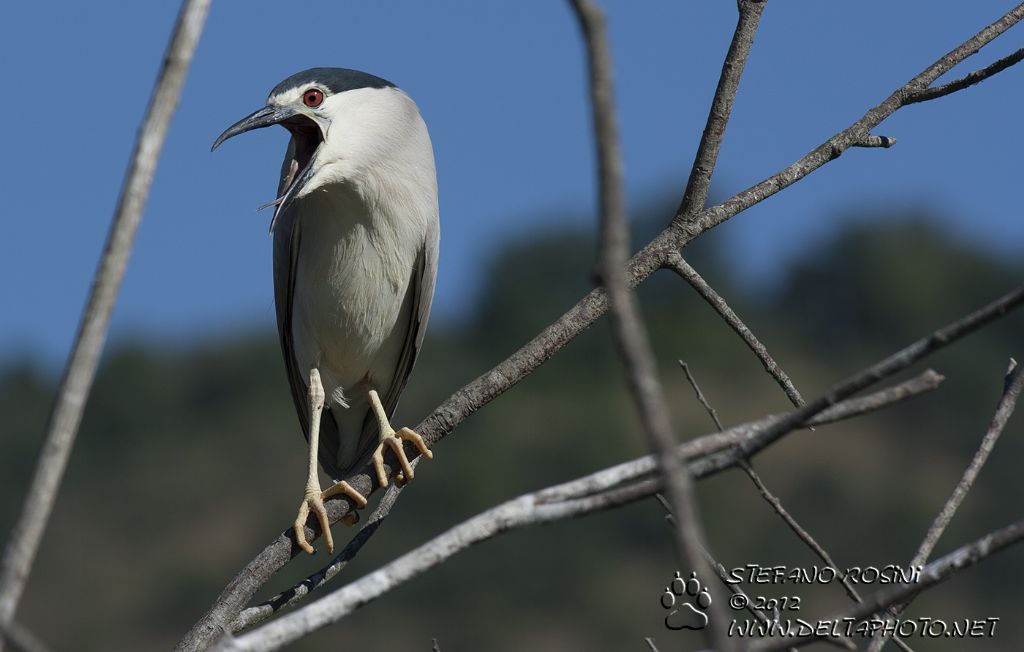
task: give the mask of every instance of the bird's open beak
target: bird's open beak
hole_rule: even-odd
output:
[[[324,139],[323,128],[319,121],[291,106],[282,106],[268,105],[235,123],[223,132],[212,145],[211,152],[228,139],[244,132],[279,124],[288,129],[291,134],[295,145],[293,159],[289,162],[288,173],[282,186],[283,190],[278,198],[263,207],[276,205],[269,231],[273,231],[279,217],[292,203],[298,196],[304,185],[313,177],[316,170],[313,163],[317,152]]]
[[[300,114],[292,107],[268,105],[240,120],[224,131],[215,141],[211,147],[211,151],[215,150],[226,140],[242,133],[282,123]]]

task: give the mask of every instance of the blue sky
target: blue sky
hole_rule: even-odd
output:
[[[269,89],[289,74],[315,65],[359,68],[393,80],[416,99],[431,131],[438,164],[442,218],[442,251],[435,319],[458,319],[469,308],[490,255],[509,238],[543,237],[546,229],[593,217],[595,188],[581,44],[566,3],[555,0],[494,2],[397,0],[388,2],[215,2],[170,133],[115,315],[113,338],[140,334],[175,343],[239,329],[274,329],[267,213],[253,210],[272,198],[287,134],[282,128],[247,134],[210,155],[209,144],[225,127],[262,105]],[[129,154],[178,7],[176,2],[97,2],[87,3],[12,3],[0,28],[0,58],[5,88],[0,110],[4,154],[0,161],[5,216],[0,248],[0,360],[29,357],[58,362],[69,348],[113,210]],[[854,150],[795,186],[719,228],[731,265],[751,282],[774,277],[788,259],[840,227],[844,214],[861,206],[927,206],[960,236],[989,246],[995,255],[1019,256],[1024,249],[1020,196],[1024,67],[1017,67],[956,96],[902,110],[878,131],[900,140],[892,150]],[[850,122],[941,55],[1013,6],[1009,0],[972,2],[772,0],[766,9],[714,178],[717,195],[732,194],[785,166]],[[670,186],[682,189],[735,21],[734,1],[607,1],[630,201],[636,206]],[[1024,27],[1018,26],[953,73],[979,67],[1024,45]]]

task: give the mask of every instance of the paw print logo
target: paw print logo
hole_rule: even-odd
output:
[[[683,629],[700,630],[706,627],[708,623],[707,610],[712,602],[711,596],[696,576],[695,572],[691,572],[690,578],[684,581],[677,570],[674,578],[666,588],[661,597],[661,604],[666,610],[670,610],[665,619],[665,626],[671,630],[679,630]]]

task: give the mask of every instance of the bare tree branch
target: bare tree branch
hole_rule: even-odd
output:
[[[705,206],[713,174],[742,74],[767,0],[738,0],[737,4],[739,13],[737,25],[725,58],[704,130],[677,215],[679,219],[690,220]]]
[[[989,427],[971,462],[940,512],[936,517],[910,564],[920,565],[926,562],[939,539],[973,485],[1015,409],[1017,401],[1024,386],[1024,369],[1020,368],[1015,360],[1011,360],[1006,376],[1004,390]]]
[[[651,495],[655,488],[656,482],[646,480],[613,495],[606,494],[556,501],[546,501],[544,491],[523,495],[477,515],[358,580],[299,609],[237,638],[224,637],[214,649],[220,650],[243,650],[260,651],[275,650],[319,628],[337,621],[401,583],[415,577],[469,546],[513,529],[553,522],[615,507]],[[551,487],[557,492],[561,487]]]
[[[726,302],[680,254],[673,252],[666,261],[666,266],[685,280],[722,318],[727,324],[747,345],[762,363],[764,368],[776,381],[796,408],[804,404],[804,400],[788,376],[775,361],[765,347]]]
[[[346,566],[377,531],[393,507],[405,485],[391,484],[369,518],[341,552],[327,565],[286,591],[280,593],[259,605],[245,609],[231,626],[231,631],[237,633],[265,620],[284,608],[294,605],[303,600],[308,594],[322,586],[336,575]]]
[[[866,597],[864,602],[849,610],[837,612],[821,620],[830,621],[863,620],[893,604],[906,600],[950,578],[961,571],[1024,539],[1024,519],[1003,528],[990,533],[971,543],[963,546],[926,566],[921,573],[919,581],[908,584],[899,584],[889,589],[879,591]],[[788,647],[805,645],[821,638],[816,633],[810,636],[765,638],[752,642],[748,649],[751,652],[767,652],[784,649]]]
[[[848,399],[812,418],[807,425],[818,426],[854,417],[877,410],[937,388],[944,378],[930,369],[917,377],[861,398]],[[232,624],[232,631],[260,622],[282,607],[297,604],[331,577],[320,579],[321,574],[327,574],[343,558],[350,559],[374,532],[367,528],[378,516],[381,521],[393,505],[393,499],[389,505],[379,505],[373,516],[350,544],[328,567],[309,577],[300,584],[259,606],[248,609]],[[647,476],[656,469],[653,456],[645,456],[539,492],[545,501],[557,501],[597,494],[612,487]],[[743,440],[756,436],[786,415],[772,415],[756,421],[738,425],[719,433],[708,434],[680,444],[676,452],[682,459],[691,460],[725,449]],[[286,604],[281,604],[281,598],[286,598]],[[388,499],[386,494],[382,504]]]
[[[709,470],[701,464],[705,457],[734,446],[742,442],[754,439],[791,413],[774,415],[709,434],[678,444],[677,455],[688,461],[692,471],[701,473],[700,477],[706,477],[724,469]],[[809,419],[803,426],[816,426],[864,414],[864,405],[871,403],[873,411],[936,388],[943,378],[929,369],[919,376],[861,399],[852,399],[838,404],[833,408]],[[596,494],[609,488],[647,476],[655,471],[654,457],[646,456],[613,466],[559,486],[544,491],[547,500],[560,500]]]
[[[823,395],[795,410],[757,436],[739,443],[732,449],[715,455],[701,461],[698,474],[730,467],[776,441],[778,437],[792,429],[792,423],[804,423],[809,416],[818,413],[833,403],[849,396],[880,380],[903,370],[928,355],[975,331],[994,320],[1004,316],[1024,303],[1024,287],[1020,287],[969,315],[940,329],[857,374],[833,386]]]
[[[827,552],[806,529],[801,526],[782,504],[780,499],[769,490],[748,460],[739,460],[739,465],[753,482],[759,493],[794,533],[830,568],[835,572],[846,592],[855,602],[860,602],[861,598]],[[704,407],[720,432],[724,429],[716,411],[707,400],[695,378],[691,373],[686,363],[679,361],[686,377],[694,391],[698,400]],[[848,639],[843,639],[844,643],[856,649]],[[726,583],[732,591],[739,590],[730,583]],[[724,576],[724,569],[718,569],[720,573]]]
[[[936,388],[946,378],[933,370],[929,369],[915,378],[892,387],[860,398],[849,399],[832,408],[826,409],[810,421],[810,426],[833,422],[837,414],[836,410],[842,408],[843,418],[851,418],[867,412],[872,412],[883,406],[905,399]]]
[[[862,599],[852,586],[825,549],[801,526],[783,506],[780,499],[769,490],[748,461],[741,461],[740,465],[754,484],[758,491],[764,499],[782,519],[793,532],[830,568],[836,572],[844,589],[850,598],[859,603]]]
[[[842,572],[826,550],[818,543],[808,531],[801,526],[782,504],[780,499],[769,490],[748,461],[740,460],[740,466],[754,483],[762,497],[766,500],[787,525],[827,566],[833,570],[847,594],[855,603],[862,603],[863,599],[851,584],[845,573]],[[906,652],[912,652],[911,648],[898,637],[893,637],[893,642]],[[844,640],[849,642],[849,638]]]
[[[534,525],[550,523],[616,507],[654,494],[662,484],[656,479],[642,479],[658,470],[653,456],[649,455],[580,478],[521,496],[477,515],[368,575],[300,609],[237,638],[225,637],[216,650],[268,650],[275,649],[329,623],[335,622],[400,584],[439,564],[469,546],[512,530]],[[770,421],[763,419],[708,436],[717,439],[718,448],[755,434]],[[685,460],[708,453],[708,447],[699,440],[679,444],[677,454]],[[861,406],[852,401],[836,405],[835,418],[843,418],[848,414],[862,414]],[[921,391],[933,387],[936,374],[931,373],[910,381]],[[900,400],[915,394],[898,387],[881,392]],[[875,399],[876,409],[888,403]]]
[[[705,547],[703,529],[693,489],[693,483],[684,464],[674,453],[675,437],[663,391],[657,378],[656,364],[636,298],[626,281],[624,269],[628,259],[628,236],[620,147],[615,115],[611,57],[603,12],[589,0],[570,0],[582,32],[587,53],[590,95],[598,163],[599,209],[600,217],[598,267],[609,305],[609,317],[615,342],[624,366],[625,375],[650,449],[657,463],[666,495],[678,517],[672,533],[679,559],[704,577],[709,570],[700,552]],[[725,633],[727,613],[722,605],[710,605],[710,633],[717,649],[727,652],[733,648]]]
[[[705,409],[719,432],[724,431],[724,427],[718,416],[717,412],[711,405],[703,393],[693,374],[691,372],[688,364],[681,360],[677,360],[678,363],[682,369],[687,380],[693,390],[698,401]]]
[[[1005,378],[1004,389],[994,415],[977,451],[958,483],[942,508],[933,521],[917,551],[910,562],[910,566],[919,566],[926,562],[938,541],[975,482],[1014,410],[1024,384],[1024,373],[1015,360],[1011,359]],[[867,652],[879,652],[888,638],[880,635],[872,640]],[[902,603],[893,606],[889,614],[896,618],[910,603]]]
[[[901,107],[909,93],[926,86],[1024,18],[1024,4],[1021,4],[938,60],[849,127],[834,136],[788,167],[718,205],[703,210],[692,220],[679,213],[669,226],[631,259],[628,268],[628,282],[635,287],[664,265],[668,255],[679,250],[696,237],[794,183],[836,158],[845,150],[859,142],[884,120]],[[518,383],[596,321],[607,309],[606,294],[598,287],[589,293],[568,311],[513,354],[450,396],[415,428],[432,447],[449,434],[467,417]],[[212,607],[179,643],[178,650],[202,650],[229,628],[236,616],[262,585],[297,553],[289,530],[282,533],[243,568],[225,588]],[[367,467],[347,479],[350,485],[366,495],[375,490]],[[334,524],[348,512],[349,506],[345,500],[327,501],[329,520]],[[405,452],[412,460],[419,452],[410,446]],[[317,533],[309,529],[307,536],[311,540]]]
[[[714,570],[723,587],[730,591],[734,595],[738,595],[743,597],[744,608],[762,623],[767,623],[771,620],[765,612],[755,608],[754,603],[744,591],[735,583],[729,580],[729,576],[725,566],[714,558],[709,551],[703,550],[704,554],[709,564]],[[826,637],[825,641],[849,650],[856,650],[856,647],[850,639],[843,637]],[[674,520],[670,507],[661,494],[654,495],[666,511],[665,520],[670,523]]]
[[[702,211],[696,220],[688,220],[683,214],[678,214],[669,228],[660,234],[630,261],[630,279],[635,284],[640,283],[663,264],[667,255],[682,248],[690,241],[741,212],[790,186],[841,155],[845,150],[858,144],[879,124],[905,105],[908,97],[930,84],[1024,18],[1024,4],[1020,4],[939,59],[905,84],[851,125],[835,135],[783,170],[735,195],[721,204]]]
[[[47,425],[45,440],[22,511],[5,548],[0,575],[0,626],[8,626],[13,620],[41,539],[52,510],[96,372],[116,300],[169,125],[177,107],[186,75],[207,15],[210,0],[186,0],[182,6],[136,142],[101,259],[94,277],[90,293]]]
[[[655,493],[659,482],[642,479],[657,471],[653,456],[648,455],[598,471],[589,475],[526,495],[485,512],[490,517],[473,517],[474,528],[490,519],[506,518],[507,514],[501,510],[513,502],[529,499],[539,505],[575,504],[574,508],[553,519],[558,520],[622,504]],[[870,410],[876,410],[937,387],[942,378],[930,370],[920,376],[867,397],[843,402],[831,409],[827,420],[820,415],[813,422],[818,425],[863,414],[866,398],[871,405]],[[721,433],[710,434],[678,445],[677,454],[681,459],[692,460],[755,435],[780,417],[773,416],[731,428]],[[261,621],[284,606],[280,599],[285,598],[288,606],[296,604],[326,582],[320,576],[332,570],[337,562],[337,558],[331,565],[308,578],[303,583],[259,606],[246,610],[236,622],[236,626],[250,626]],[[480,533],[488,533],[485,539],[512,529],[547,521],[531,521],[532,516],[524,512],[518,521],[503,520],[498,530],[488,525]],[[378,514],[385,513],[391,506],[378,506],[376,513],[355,539],[360,539]],[[343,551],[338,558],[352,557]],[[436,559],[432,563],[441,563],[448,555],[443,559]],[[452,555],[463,548],[451,549]]]
[[[1005,57],[1002,58],[986,67],[972,72],[956,80],[937,87],[923,89],[913,94],[906,99],[906,104],[910,104],[928,101],[965,89],[984,80],[1021,61],[1024,57],[1024,47]]]

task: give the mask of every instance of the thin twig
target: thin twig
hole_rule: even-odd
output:
[[[819,621],[858,622],[884,609],[890,605],[903,601],[947,580],[956,574],[1024,539],[1024,519],[984,536],[957,549],[923,568],[917,582],[896,585],[891,588],[866,596],[864,602],[849,610],[837,612]],[[793,646],[802,646],[822,638],[817,632],[808,636],[766,638],[752,642],[748,650],[752,652],[769,652]]]
[[[1018,367],[1016,360],[1011,359],[1004,381],[1004,387],[994,415],[977,451],[951,494],[933,521],[910,563],[911,567],[922,565],[927,561],[935,546],[970,490],[987,460],[1014,410],[1024,384],[1024,368]],[[879,652],[885,643],[888,637],[881,635],[873,638],[867,652]],[[901,603],[894,606],[889,612],[889,616],[896,618],[905,610],[909,603]]]
[[[695,157],[680,206],[677,211],[677,220],[690,220],[705,206],[714,170],[740,82],[766,2],[762,0],[738,0],[738,21],[724,61],[705,127]]]
[[[938,330],[868,368],[833,386],[823,395],[795,410],[757,436],[739,443],[732,449],[712,456],[701,461],[699,473],[731,467],[741,459],[747,459],[790,431],[795,423],[804,423],[810,415],[817,414],[837,401],[852,395],[884,378],[900,372],[921,359],[975,331],[1021,306],[1024,301],[1024,287],[1020,287],[966,316]]]
[[[839,571],[838,567],[827,552],[813,537],[806,529],[801,526],[782,504],[780,499],[769,490],[748,460],[742,460],[738,463],[754,484],[760,494],[796,535],[836,573],[849,596],[856,601],[860,602],[860,597],[844,575]],[[724,429],[715,409],[711,405],[704,395],[695,378],[691,373],[687,364],[680,360],[679,362],[689,383],[693,389],[698,400],[704,407],[720,432]]]
[[[178,104],[183,84],[208,12],[210,0],[186,0],[181,7],[134,149],[102,255],[47,425],[45,440],[24,505],[5,549],[0,574],[0,624],[9,625],[13,620],[43,534],[54,504],[94,379],[116,300],[170,122]]]
[[[681,367],[688,382],[693,390],[698,401],[705,409],[719,432],[724,431],[724,427],[721,422],[716,411],[709,403],[699,386],[695,378],[689,369],[689,365],[682,360],[676,361]]]
[[[715,310],[735,333],[742,339],[761,362],[766,372],[771,375],[796,407],[803,405],[804,400],[788,376],[775,361],[765,347],[726,302],[680,254],[675,252],[666,260],[666,266],[682,278]]]
[[[1024,17],[1023,3],[935,62],[854,123],[789,166],[718,205],[702,210],[693,221],[681,214],[629,261],[628,278],[631,285],[638,285],[663,266],[668,256],[702,234],[805,177],[834,159],[861,139],[904,104],[906,97],[915,89],[925,87],[1011,27]],[[434,446],[449,434],[466,418],[517,384],[594,323],[608,308],[603,290],[597,288],[510,356],[457,391],[436,408],[415,428],[430,446]],[[256,592],[298,552],[287,529],[268,545],[245,566],[225,588],[207,613],[195,624],[178,645],[177,650],[202,650],[223,633]],[[365,467],[346,480],[366,496],[375,489],[369,468]],[[344,500],[327,501],[329,521],[335,523],[347,514],[350,505]],[[410,446],[405,451],[411,460],[419,453]],[[310,529],[306,532],[310,541],[317,535]]]
[[[544,500],[555,501],[597,494],[610,488],[648,476],[656,470],[653,457],[649,455],[615,465],[559,486],[542,492]],[[720,469],[709,470],[700,465],[705,457],[755,438],[776,423],[784,419],[788,415],[774,415],[733,427],[721,432],[711,433],[680,444],[677,449],[677,455],[689,463],[691,470],[702,472],[701,477],[707,477]],[[877,409],[933,389],[937,386],[942,377],[929,370],[917,377],[868,397]],[[803,425],[818,425],[862,414],[860,399],[841,402],[830,413],[830,419],[826,420],[819,415]],[[913,387],[915,391],[905,391],[909,387]],[[886,397],[892,400],[874,400]]]
[[[623,365],[627,382],[650,449],[656,460],[665,492],[678,517],[673,538],[679,558],[700,575],[708,571],[700,552],[704,544],[703,527],[694,495],[693,482],[681,460],[674,454],[675,438],[664,393],[658,380],[655,360],[636,297],[626,281],[625,270],[629,249],[621,155],[615,115],[611,57],[603,12],[589,0],[571,0],[585,43],[589,75],[590,100],[597,152],[600,226],[598,260],[601,281],[608,298],[611,329]],[[726,613],[723,606],[710,605],[710,632],[717,648],[724,652],[733,648],[725,635]]]
[[[1024,47],[1009,55],[1000,59],[986,67],[972,72],[956,80],[937,87],[923,89],[911,95],[906,99],[905,104],[910,104],[928,101],[959,91],[982,81],[1019,62],[1024,59]]]
[[[830,568],[835,572],[848,596],[857,603],[861,602],[861,598],[826,550],[807,532],[783,506],[780,499],[771,492],[749,462],[743,459],[739,464],[754,484],[758,491],[764,499],[782,519],[793,532]]]
[[[862,599],[847,578],[840,570],[827,551],[816,540],[783,506],[781,500],[770,491],[748,460],[740,459],[738,464],[751,480],[764,500],[768,503],[798,538],[803,542],[831,569],[835,572],[848,596],[856,602],[861,603]],[[680,360],[679,362],[689,383],[693,389],[699,402],[703,405],[719,430],[723,431],[723,427],[716,411],[707,400],[695,378],[691,373],[687,364]],[[914,652],[900,638],[894,637],[894,642],[906,652]],[[842,639],[842,645],[855,647],[849,639]],[[735,588],[730,584],[730,588]]]
[[[735,582],[731,581],[724,565],[713,557],[709,551],[704,550],[704,555],[715,572],[721,584],[734,595],[742,596],[744,608],[762,623],[767,623],[771,620],[766,613],[756,608],[755,603]],[[856,646],[850,639],[843,637],[827,637],[825,641],[849,650],[855,650]],[[661,494],[656,494],[655,497],[666,511],[665,520],[670,523],[674,521],[671,508]]]
[[[990,424],[975,455],[952,493],[932,524],[911,562],[912,566],[924,564],[977,478],[1014,411],[1024,383],[1024,368],[1020,368],[1015,360],[1011,360],[1005,378],[1004,390]]]
[[[851,418],[860,414],[876,411],[880,407],[936,388],[946,378],[933,370],[929,369],[915,378],[882,391],[858,398],[849,399],[837,406],[823,411],[812,420],[810,425],[817,425],[834,421],[834,410],[841,407],[845,418]]]

